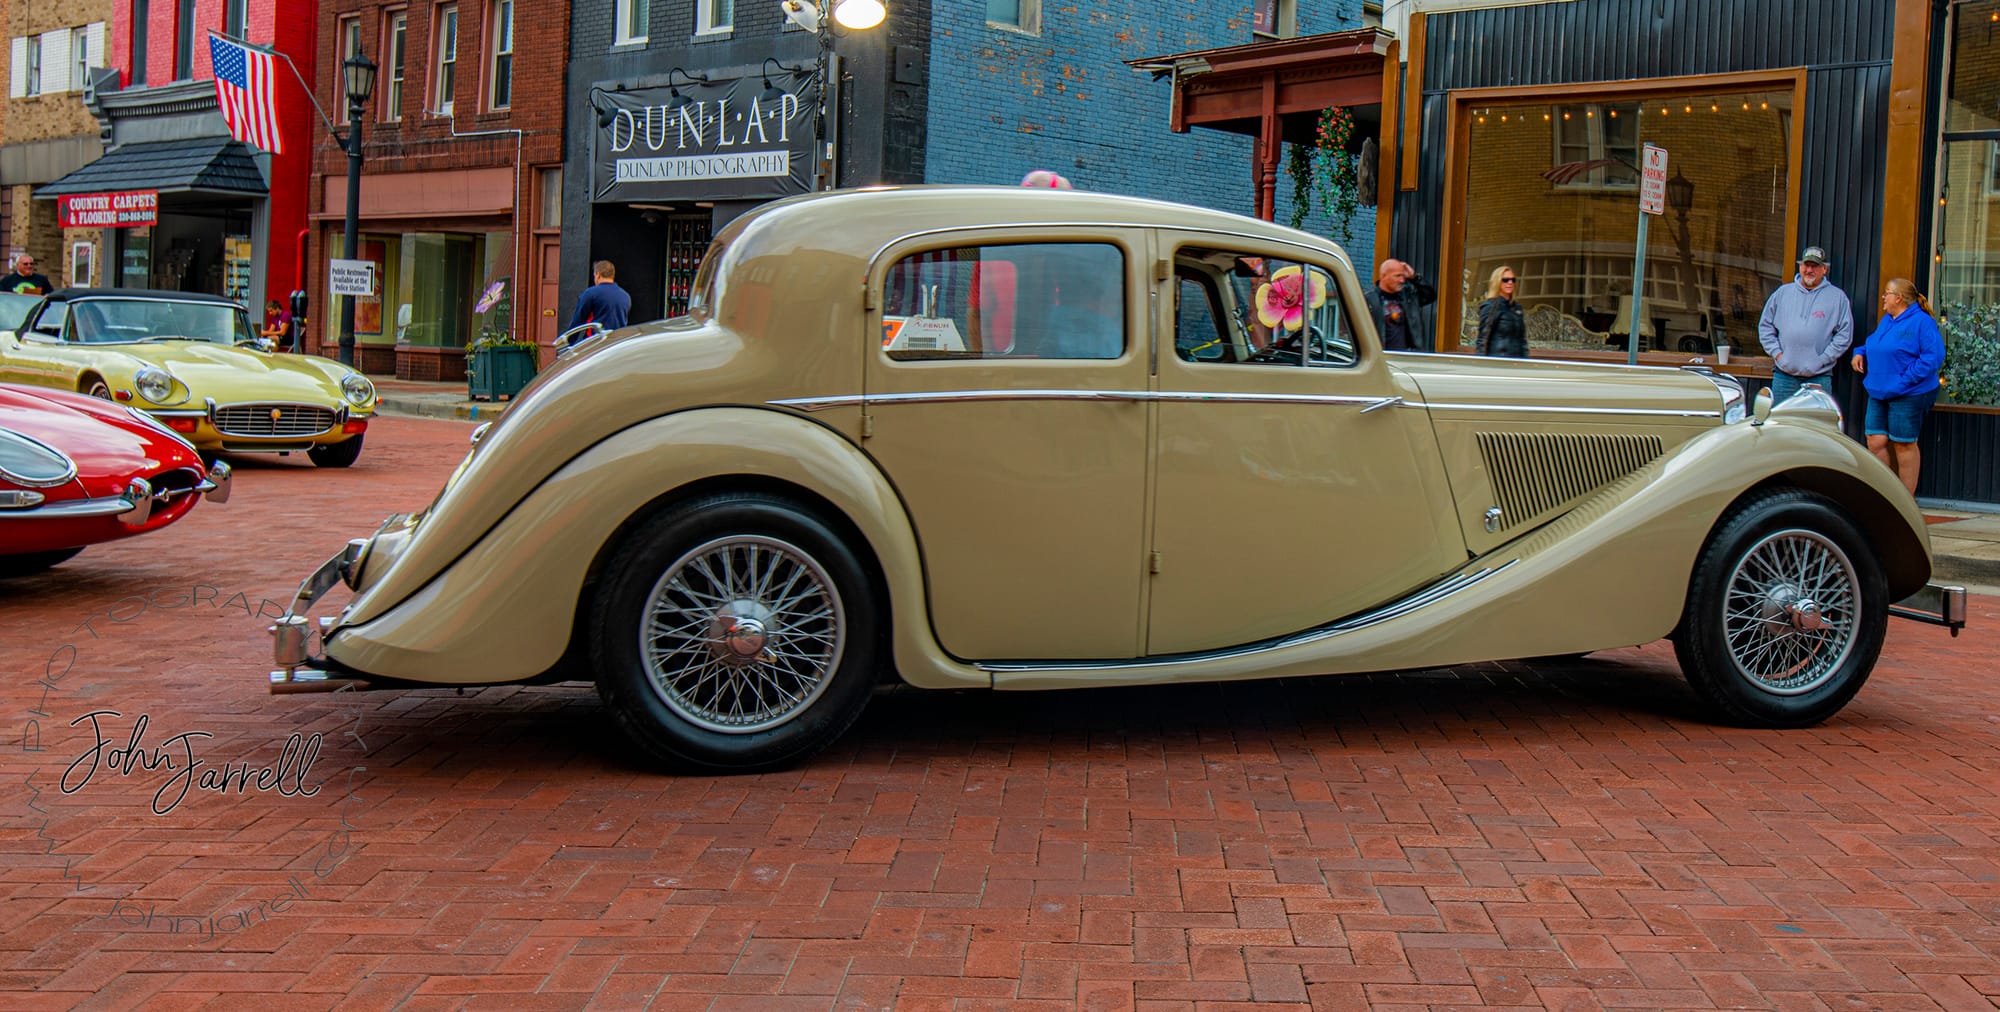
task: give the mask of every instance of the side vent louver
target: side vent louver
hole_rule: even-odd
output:
[[[1663,444],[1659,436],[1484,432],[1476,436],[1492,485],[1497,505],[1503,510],[1501,530],[1510,529],[1543,516],[1641,468],[1661,454]]]

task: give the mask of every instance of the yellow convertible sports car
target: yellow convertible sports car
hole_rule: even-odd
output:
[[[379,399],[372,383],[352,368],[315,356],[274,354],[256,335],[243,307],[234,301],[202,294],[131,289],[60,289],[31,309],[17,331],[0,332],[0,380],[75,390],[143,409],[183,436],[204,454],[305,452],[318,467],[347,467],[359,457],[368,421]]]

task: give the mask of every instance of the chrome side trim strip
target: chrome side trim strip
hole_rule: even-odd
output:
[[[1175,403],[1231,403],[1360,405],[1367,412],[1390,406],[1428,410],[1483,411],[1514,413],[1543,413],[1648,417],[1721,418],[1723,412],[1712,410],[1415,402],[1392,397],[1267,393],[1179,391],[1117,391],[1082,389],[990,389],[860,395],[856,394],[771,400],[766,403],[810,412],[867,403],[892,404],[1010,401],[1086,401]]]
[[[1662,409],[1528,405],[1511,405],[1425,402],[1409,402],[1407,406],[1424,408],[1428,410],[1505,412],[1510,413],[1540,413],[1697,418],[1721,418],[1723,413],[1713,410],[1685,409]]]
[[[1123,669],[1156,669],[1208,663],[1302,646],[1369,627],[1410,614],[1464,591],[1509,568],[1520,560],[1511,560],[1499,566],[1456,574],[1400,600],[1363,614],[1287,636],[1254,644],[1166,657],[1100,661],[1006,662],[976,662],[975,667],[991,673],[1042,673]]]
[[[808,411],[859,405],[865,403],[888,404],[1011,401],[1044,400],[1161,403],[1236,403],[1357,405],[1369,410],[1400,404],[1400,398],[1274,393],[1260,394],[1225,392],[1169,391],[1129,391],[1022,389],[1018,390],[972,390],[835,396],[771,400],[768,404]]]

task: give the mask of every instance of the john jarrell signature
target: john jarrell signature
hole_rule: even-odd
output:
[[[258,768],[247,762],[208,765],[196,754],[196,740],[215,737],[206,731],[184,732],[165,739],[156,747],[141,743],[151,717],[142,713],[133,724],[128,741],[121,747],[112,747],[99,717],[120,718],[119,711],[98,709],[71,721],[71,727],[89,720],[96,741],[65,768],[60,785],[63,794],[73,794],[85,787],[100,767],[124,778],[138,769],[145,771],[165,770],[172,774],[155,795],[151,810],[161,816],[173,811],[192,789],[227,795],[232,789],[240,793],[277,791],[280,795],[313,797],[323,784],[306,785],[305,778],[321,748],[323,734],[315,733],[308,738],[294,732],[283,744],[276,765]]]

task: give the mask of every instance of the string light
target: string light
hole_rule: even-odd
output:
[[[1684,113],[1691,113],[1692,110],[1691,105],[1685,105],[1684,108]]]
[[[1769,110],[1768,102],[1760,102],[1760,110]]]
[[[1749,104],[1746,99],[1742,104],[1742,108],[1745,112],[1749,110]]]
[[[1711,101],[1711,112],[1714,113],[1719,111],[1719,107],[1716,101]]]
[[[1618,114],[1617,110],[1613,109],[1614,110],[1609,110],[1608,114],[1610,118],[1616,118]]]
[[[1551,121],[1551,115],[1548,113],[1544,113],[1542,117],[1545,122]]]

